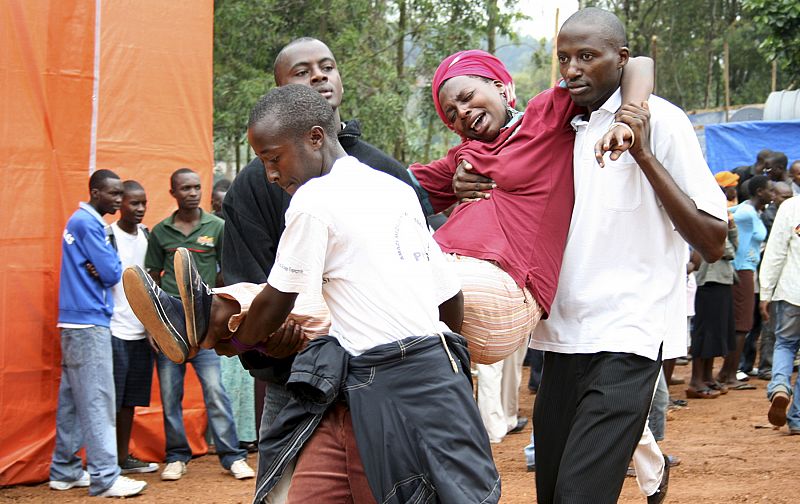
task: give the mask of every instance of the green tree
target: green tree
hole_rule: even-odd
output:
[[[441,154],[453,138],[434,113],[429,82],[436,67],[443,57],[457,50],[479,47],[484,43],[489,24],[486,0],[330,0],[324,3],[308,0],[216,0],[214,58],[215,142],[219,158],[232,160],[243,146],[247,114],[257,97],[273,87],[272,62],[279,48],[296,37],[311,36],[324,41],[336,55],[345,88],[341,117],[361,119],[365,139],[405,162],[430,159]],[[511,23],[518,15],[507,0],[492,23],[496,34],[509,34]]]
[[[616,12],[626,26],[631,50],[634,55],[654,56],[654,47],[657,64],[657,93],[687,110],[724,106],[724,43],[728,42],[729,52],[730,99],[733,105],[763,102],[770,91],[771,65],[756,49],[753,40],[758,38],[758,32],[749,11],[743,8],[744,0],[697,0],[689,2],[682,0],[600,0],[588,3]],[[785,76],[779,75],[779,81],[785,81]]]
[[[752,18],[754,23],[765,35],[759,46],[769,59],[779,61],[781,66],[787,73],[786,77],[795,85],[800,77],[800,3],[796,0],[743,0],[744,9]]]

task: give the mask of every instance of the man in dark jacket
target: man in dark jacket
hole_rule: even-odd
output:
[[[224,200],[223,211],[226,221],[223,245],[224,251],[223,272],[226,285],[240,282],[265,283],[274,262],[277,245],[285,226],[284,215],[291,197],[278,186],[267,181],[262,161],[256,158],[247,165],[234,181]],[[318,91],[334,109],[336,122],[342,124],[337,138],[347,154],[369,166],[389,174],[410,185],[410,178],[404,166],[385,153],[361,139],[360,124],[355,120],[342,122],[338,111],[342,100],[343,88],[336,61],[329,48],[321,41],[311,38],[300,38],[289,43],[279,52],[274,65],[274,77],[277,85],[296,84],[306,85]],[[242,363],[256,379],[268,382],[259,433],[265,432],[289,397],[284,387],[294,356],[281,359],[267,357],[257,352],[248,352],[239,356]],[[259,476],[265,469],[265,464],[259,462]]]

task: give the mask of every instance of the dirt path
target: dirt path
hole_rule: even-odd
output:
[[[688,504],[709,503],[747,503],[795,504],[800,502],[800,436],[787,436],[785,428],[776,432],[766,422],[767,401],[764,397],[766,382],[755,380],[757,390],[732,392],[716,400],[691,400],[688,407],[671,413],[663,448],[668,453],[681,457],[683,464],[673,469],[667,502]],[[182,502],[231,504],[251,502],[253,481],[237,481],[226,474],[213,456],[205,456],[192,461],[186,476],[178,482],[162,482],[156,473],[142,476],[149,486],[143,495],[134,499],[137,504]],[[535,503],[534,474],[526,472],[522,449],[530,437],[529,426],[520,434],[508,436],[495,450],[495,457],[503,479],[503,504]],[[27,503],[57,502],[61,504],[98,502],[87,497],[84,489],[57,493],[48,489],[46,483],[35,486],[20,486],[0,490],[0,502]],[[627,478],[620,503],[642,503],[646,500],[639,492],[634,479]],[[523,414],[530,414],[533,397],[524,387],[521,396]],[[683,397],[683,386],[671,387],[672,396]],[[675,375],[685,377],[688,367],[677,367]]]

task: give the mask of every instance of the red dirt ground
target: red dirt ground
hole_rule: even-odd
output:
[[[786,429],[773,430],[766,421],[768,405],[765,396],[766,381],[753,380],[758,390],[734,391],[715,400],[691,400],[688,407],[671,412],[667,426],[666,440],[662,443],[664,451],[682,458],[682,465],[673,468],[667,502],[679,504],[744,503],[795,504],[800,502],[800,436],[788,436]],[[231,504],[251,502],[253,480],[237,481],[224,472],[214,456],[204,456],[191,461],[187,475],[177,482],[162,482],[156,473],[141,476],[149,485],[142,495],[134,498],[137,504],[182,502]],[[522,448],[528,442],[530,431],[529,425],[522,433],[509,436],[493,450],[503,479],[503,497],[501,502],[505,504],[531,504],[535,502],[534,475],[526,472]],[[44,483],[36,486],[18,486],[0,490],[0,503],[32,503],[55,502],[66,504],[95,502],[81,488],[59,493],[52,491]],[[646,500],[639,492],[634,478],[627,478],[619,503],[642,503]],[[530,413],[533,397],[526,389],[527,373],[521,392],[522,412],[526,415]],[[674,397],[683,397],[683,386],[672,386],[671,391]],[[675,377],[686,377],[688,367],[677,367]],[[250,463],[256,465],[252,455]]]

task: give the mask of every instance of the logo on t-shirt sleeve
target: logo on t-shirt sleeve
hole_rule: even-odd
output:
[[[394,239],[396,252],[400,260],[421,261],[430,261],[430,242],[428,238],[428,231],[424,224],[418,219],[408,214],[403,214],[396,222],[394,230]]]

